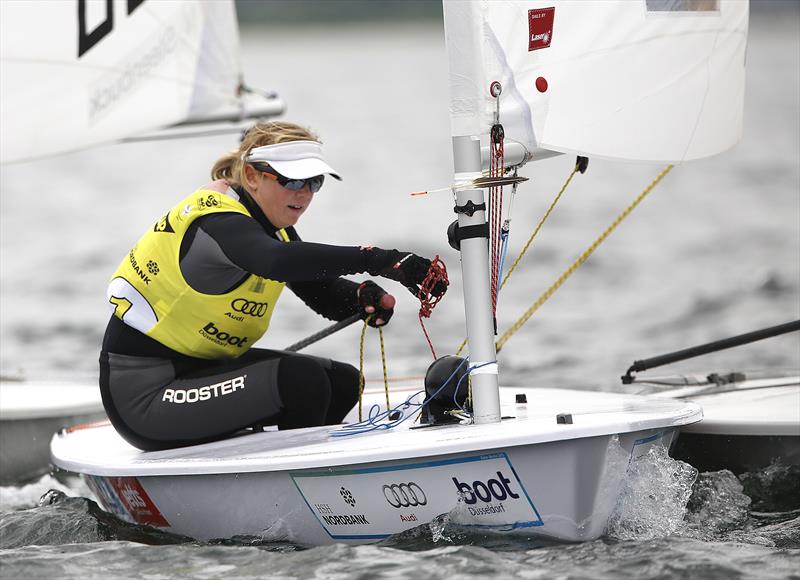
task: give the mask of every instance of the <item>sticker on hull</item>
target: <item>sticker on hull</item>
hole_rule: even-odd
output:
[[[92,489],[105,506],[107,510],[125,520],[156,527],[170,527],[169,523],[163,516],[136,477],[112,477],[88,476],[87,481]]]
[[[107,511],[124,520],[130,521],[131,517],[127,510],[117,496],[116,492],[105,477],[87,475],[86,480],[87,484],[100,501],[103,506]]]
[[[332,539],[379,539],[431,521],[439,515],[453,511],[451,521],[463,525],[503,530],[544,525],[539,514],[505,453],[394,466],[335,471],[293,473],[291,477],[308,506]]]

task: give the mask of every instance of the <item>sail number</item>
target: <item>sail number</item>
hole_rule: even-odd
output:
[[[91,31],[87,31],[87,5],[90,0],[78,0],[78,57],[80,58],[97,44],[113,30],[113,19],[112,0],[106,0],[103,2],[105,6],[105,19],[101,22]],[[127,0],[127,15],[129,15],[142,4],[146,0]]]

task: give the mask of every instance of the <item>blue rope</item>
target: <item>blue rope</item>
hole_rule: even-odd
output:
[[[412,400],[425,391],[419,391],[411,395],[402,403],[391,409],[379,413],[380,405],[374,404],[370,407],[367,418],[359,422],[341,426],[340,428],[329,433],[333,437],[341,437],[361,434],[381,429],[386,430],[393,428],[409,419],[420,409],[434,399],[468,361],[466,357],[436,391],[428,398],[421,403],[417,403]],[[471,368],[467,367],[468,372],[463,375],[455,387],[457,392],[464,378],[474,369],[489,363],[482,364]],[[397,412],[401,413],[397,419],[381,423],[379,422]],[[414,406],[414,412],[407,414],[403,412]],[[463,412],[465,410],[456,403]]]
[[[456,386],[456,388],[453,394],[453,402],[461,411],[472,415],[458,403],[457,398],[457,394],[463,380],[466,378],[476,369],[493,364],[494,364],[494,361],[468,367],[468,372],[463,375],[459,380]]]
[[[506,258],[508,244],[509,234],[508,230],[501,233],[501,256],[500,263],[498,280],[498,284],[502,283],[503,275],[504,265]],[[499,285],[497,289],[498,295],[500,290]]]

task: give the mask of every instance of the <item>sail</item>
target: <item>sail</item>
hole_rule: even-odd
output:
[[[60,153],[115,140],[200,117],[224,107],[239,107],[237,93],[240,82],[239,37],[233,0],[193,0],[171,1],[141,0],[39,0],[35,2],[0,2],[0,162],[11,162]]]
[[[624,0],[474,1],[444,0],[445,29],[450,71],[452,135],[477,135],[487,137],[497,103],[488,90],[493,81],[501,82],[500,119],[505,131],[506,145],[518,143],[536,158],[543,150],[614,159],[677,163],[713,155],[732,147],[741,137],[744,93],[745,55],[749,8],[746,0]]]

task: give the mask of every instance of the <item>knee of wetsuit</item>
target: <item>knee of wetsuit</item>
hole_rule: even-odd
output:
[[[325,419],[326,424],[337,424],[343,421],[346,416],[359,400],[360,374],[356,368],[349,364],[332,361],[328,367],[327,372],[331,382],[332,397],[329,409]]]
[[[327,370],[330,378],[334,395],[337,399],[341,398],[343,403],[351,407],[355,405],[359,399],[360,379],[360,373],[358,369],[349,364],[336,361],[332,361],[331,367]]]
[[[279,392],[285,411],[293,411],[304,410],[309,417],[314,416],[324,417],[330,404],[331,396],[331,383],[325,370],[321,364],[311,357],[297,356],[291,356],[281,359],[278,369],[278,380]],[[316,424],[323,424],[321,420]]]

